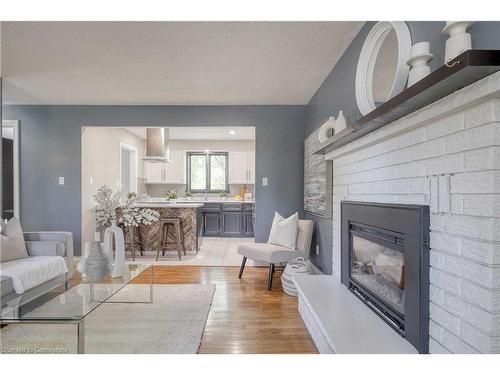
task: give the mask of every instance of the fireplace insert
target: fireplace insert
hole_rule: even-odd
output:
[[[358,202],[341,202],[342,218],[341,280],[349,289],[386,322],[413,345],[422,353],[428,353],[429,277],[429,211],[427,206],[385,204]]]

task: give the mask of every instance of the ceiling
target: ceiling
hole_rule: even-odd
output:
[[[199,127],[195,126],[181,126],[177,127],[169,127],[169,136],[171,140],[255,140],[255,128],[250,126],[244,127],[228,127],[206,126]],[[126,129],[141,138],[146,139],[146,127],[128,127]]]
[[[362,26],[364,22],[2,22],[1,64],[5,87],[4,102],[11,104],[111,104],[135,105],[144,104],[194,105],[307,104]]]

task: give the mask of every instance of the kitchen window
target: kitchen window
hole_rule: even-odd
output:
[[[217,192],[228,191],[228,152],[187,152],[187,190],[194,192]]]

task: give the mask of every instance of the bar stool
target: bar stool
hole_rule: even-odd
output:
[[[133,261],[135,261],[135,257],[136,245],[140,246],[139,247],[140,255],[143,256],[143,252],[142,248],[140,231],[138,227],[127,227],[122,223],[117,224],[123,231],[125,239],[125,247],[129,246],[129,251],[131,251]],[[128,241],[125,235],[125,234],[128,234]]]
[[[159,257],[160,249],[162,252],[162,256],[164,256],[166,250],[172,249],[177,250],[179,259],[181,262],[182,258],[182,253],[186,254],[184,238],[183,224],[181,218],[168,218],[160,220],[159,241],[160,246],[158,247],[156,261]],[[169,227],[173,229],[174,233],[175,241],[173,242],[168,242],[168,231]]]

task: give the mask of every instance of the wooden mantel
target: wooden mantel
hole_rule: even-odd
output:
[[[429,75],[403,91],[358,120],[347,128],[332,137],[313,153],[318,154],[325,154],[399,119],[444,97],[483,78],[500,70],[500,50],[469,50],[456,57],[447,64],[440,67]]]

